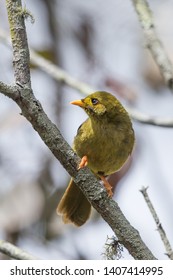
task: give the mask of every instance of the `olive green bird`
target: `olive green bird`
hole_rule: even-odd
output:
[[[102,180],[107,190],[109,196],[112,196],[112,192],[111,187],[105,178],[107,176],[119,170],[127,160],[133,149],[135,139],[131,121],[127,112],[122,105],[112,94],[103,91],[99,91],[89,95],[83,99],[71,102],[71,104],[79,106],[84,109],[89,117],[78,129],[76,137],[74,138],[73,149],[81,159],[79,166],[81,168],[87,165],[95,175]],[[72,178],[57,208],[57,213],[61,215],[65,223],[72,223],[78,226],[83,225],[88,220],[91,210],[91,205],[82,192],[74,182]]]

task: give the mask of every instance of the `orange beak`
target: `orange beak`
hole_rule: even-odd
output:
[[[82,100],[77,100],[70,102],[70,104],[75,105],[82,107],[84,107],[84,104]]]

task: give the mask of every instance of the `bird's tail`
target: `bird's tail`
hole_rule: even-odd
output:
[[[84,224],[88,219],[90,215],[91,209],[91,205],[86,198],[82,192],[74,182],[72,178],[62,198],[59,203],[58,207],[57,208],[57,214],[62,215],[62,216],[64,223],[73,223],[77,226],[80,226]]]

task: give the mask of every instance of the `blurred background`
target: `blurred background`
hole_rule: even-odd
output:
[[[95,0],[82,1],[78,0],[31,0],[24,3],[36,20],[33,25],[29,18],[26,22],[29,45],[40,54],[65,70],[72,76],[98,90],[105,90],[115,94],[125,106],[136,109],[150,116],[161,117],[173,117],[173,95],[165,86],[157,68],[150,55],[145,48],[145,43],[142,31],[131,1],[111,0],[107,1]],[[56,215],[56,207],[69,181],[69,176],[60,164],[54,157],[25,118],[20,115],[20,110],[14,102],[1,94],[0,99],[0,238],[9,241],[41,259],[103,259],[107,237],[111,237],[113,232],[100,216],[93,210],[91,218],[83,227],[77,228],[72,225],[64,225],[60,217]],[[173,244],[173,222],[172,218],[173,202],[172,164],[173,160],[173,129],[153,126],[133,122],[136,136],[136,145],[132,156],[122,170],[110,178],[111,185],[117,186],[114,197],[128,220],[140,233],[143,240],[157,258],[162,259],[167,259],[164,248],[152,217],[139,190],[144,186],[149,186],[148,192],[172,246]],[[44,109],[53,122],[57,124],[67,142],[71,145],[79,125],[87,118],[82,109],[71,106],[69,102],[83,97],[82,93],[54,80],[51,76],[32,64],[31,69],[33,91],[42,104]],[[150,2],[158,34],[161,39],[168,54],[173,60],[173,30],[172,26],[173,8],[173,0],[158,1],[154,0]],[[0,80],[9,84],[14,82],[11,50],[0,41]],[[9,29],[5,1],[0,2],[0,28],[9,34]],[[122,257],[127,260],[132,258],[124,248]],[[1,260],[8,257],[0,254]]]

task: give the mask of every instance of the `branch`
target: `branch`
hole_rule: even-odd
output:
[[[4,95],[9,97],[13,99],[17,99],[19,96],[17,90],[18,89],[14,86],[11,86],[4,83],[0,81],[0,92],[4,94]]]
[[[144,188],[144,187],[140,190],[144,198],[151,213],[154,219],[157,226],[158,231],[165,247],[168,256],[172,261],[173,259],[173,252],[170,243],[162,226],[158,216],[150,199],[147,192],[148,187]]]
[[[91,87],[91,86],[76,79],[70,75],[65,71],[56,65],[51,62],[50,60],[46,59],[40,55],[35,51],[31,48],[30,49],[30,59],[31,63],[32,63],[46,73],[59,82],[64,83],[70,87],[73,88],[86,95],[90,93],[95,91],[95,89]],[[9,47],[10,45],[11,47],[11,43],[10,39],[4,31],[0,29],[0,38],[3,43]]]
[[[133,120],[138,122],[140,123],[147,124],[155,126],[158,126],[166,128],[172,128],[173,126],[173,118],[169,118],[155,117],[150,116],[134,109],[129,108],[127,109],[129,114]]]
[[[24,12],[22,9],[21,0],[17,0],[13,1],[9,0],[6,0],[6,5],[8,14],[8,18],[10,27],[10,31],[13,49],[13,59],[14,73],[16,81],[16,83],[18,83],[29,88],[31,88],[30,72],[30,65],[29,50],[27,40],[27,38],[24,19]]]
[[[136,11],[138,15],[139,20],[143,29],[147,46],[160,70],[160,72],[164,80],[166,85],[173,91],[173,68],[172,64],[167,55],[161,42],[156,33],[152,13],[148,4],[146,0],[132,0],[132,2]]]
[[[91,86],[85,83],[79,81],[71,76],[65,71],[48,60],[44,58],[38,54],[32,49],[30,49],[30,58],[32,63],[48,74],[56,80],[60,82],[62,82],[71,87],[79,91],[83,94],[85,95],[91,92],[92,92],[96,91]],[[134,109],[128,108],[126,108],[130,115],[133,120],[141,123],[146,124],[157,126],[165,127],[169,128],[173,127],[173,118],[163,118],[153,117],[146,114],[141,113],[141,112]],[[9,46],[10,45],[10,41],[7,35],[0,29],[0,38],[5,44]]]
[[[54,64],[50,61],[37,54],[35,51],[31,50],[30,49],[31,62],[37,66],[42,70],[48,74],[56,80],[60,82],[64,83],[73,88],[78,90],[79,91],[84,94],[88,94],[95,90],[88,85],[79,81],[71,76],[65,71],[63,70],[59,67]]]
[[[30,77],[23,77],[23,75],[18,75],[23,66],[22,56],[20,56],[20,49],[15,49],[14,55],[15,59],[19,56],[21,59],[19,63],[14,63],[16,81],[20,80],[20,84],[15,86],[14,90],[19,98],[15,98],[11,93],[11,90],[9,96],[5,88],[1,88],[2,93],[4,93],[15,101],[21,109],[23,114],[40,136],[55,156],[74,179],[75,182],[83,192],[96,210],[100,213],[105,220],[110,226],[117,236],[119,241],[124,245],[132,256],[136,259],[156,259],[151,252],[143,242],[137,230],[132,227],[119,208],[117,203],[108,197],[105,189],[98,181],[91,171],[87,168],[79,170],[76,168],[80,160],[79,158],[63,138],[59,130],[46,115],[40,103],[33,94],[28,82],[26,88],[24,82],[30,80]],[[7,0],[8,5],[7,6],[9,18],[9,22],[11,22],[11,17],[13,17],[12,21],[15,26],[15,20],[21,20],[20,25],[23,21],[22,18],[17,15],[15,3],[18,6],[21,1]],[[28,48],[26,39],[25,44],[19,43],[26,49]],[[24,66],[23,71],[26,71],[26,75],[30,76],[29,72]],[[15,46],[15,36],[13,35],[12,45]],[[22,32],[26,32],[23,24],[22,28]],[[23,34],[25,39],[27,34]],[[19,40],[23,40],[21,36]],[[9,28],[12,28],[11,23]]]
[[[36,260],[37,258],[24,251],[16,246],[15,246],[10,243],[3,240],[0,240],[0,252],[5,254],[9,256],[14,259],[19,260]]]

